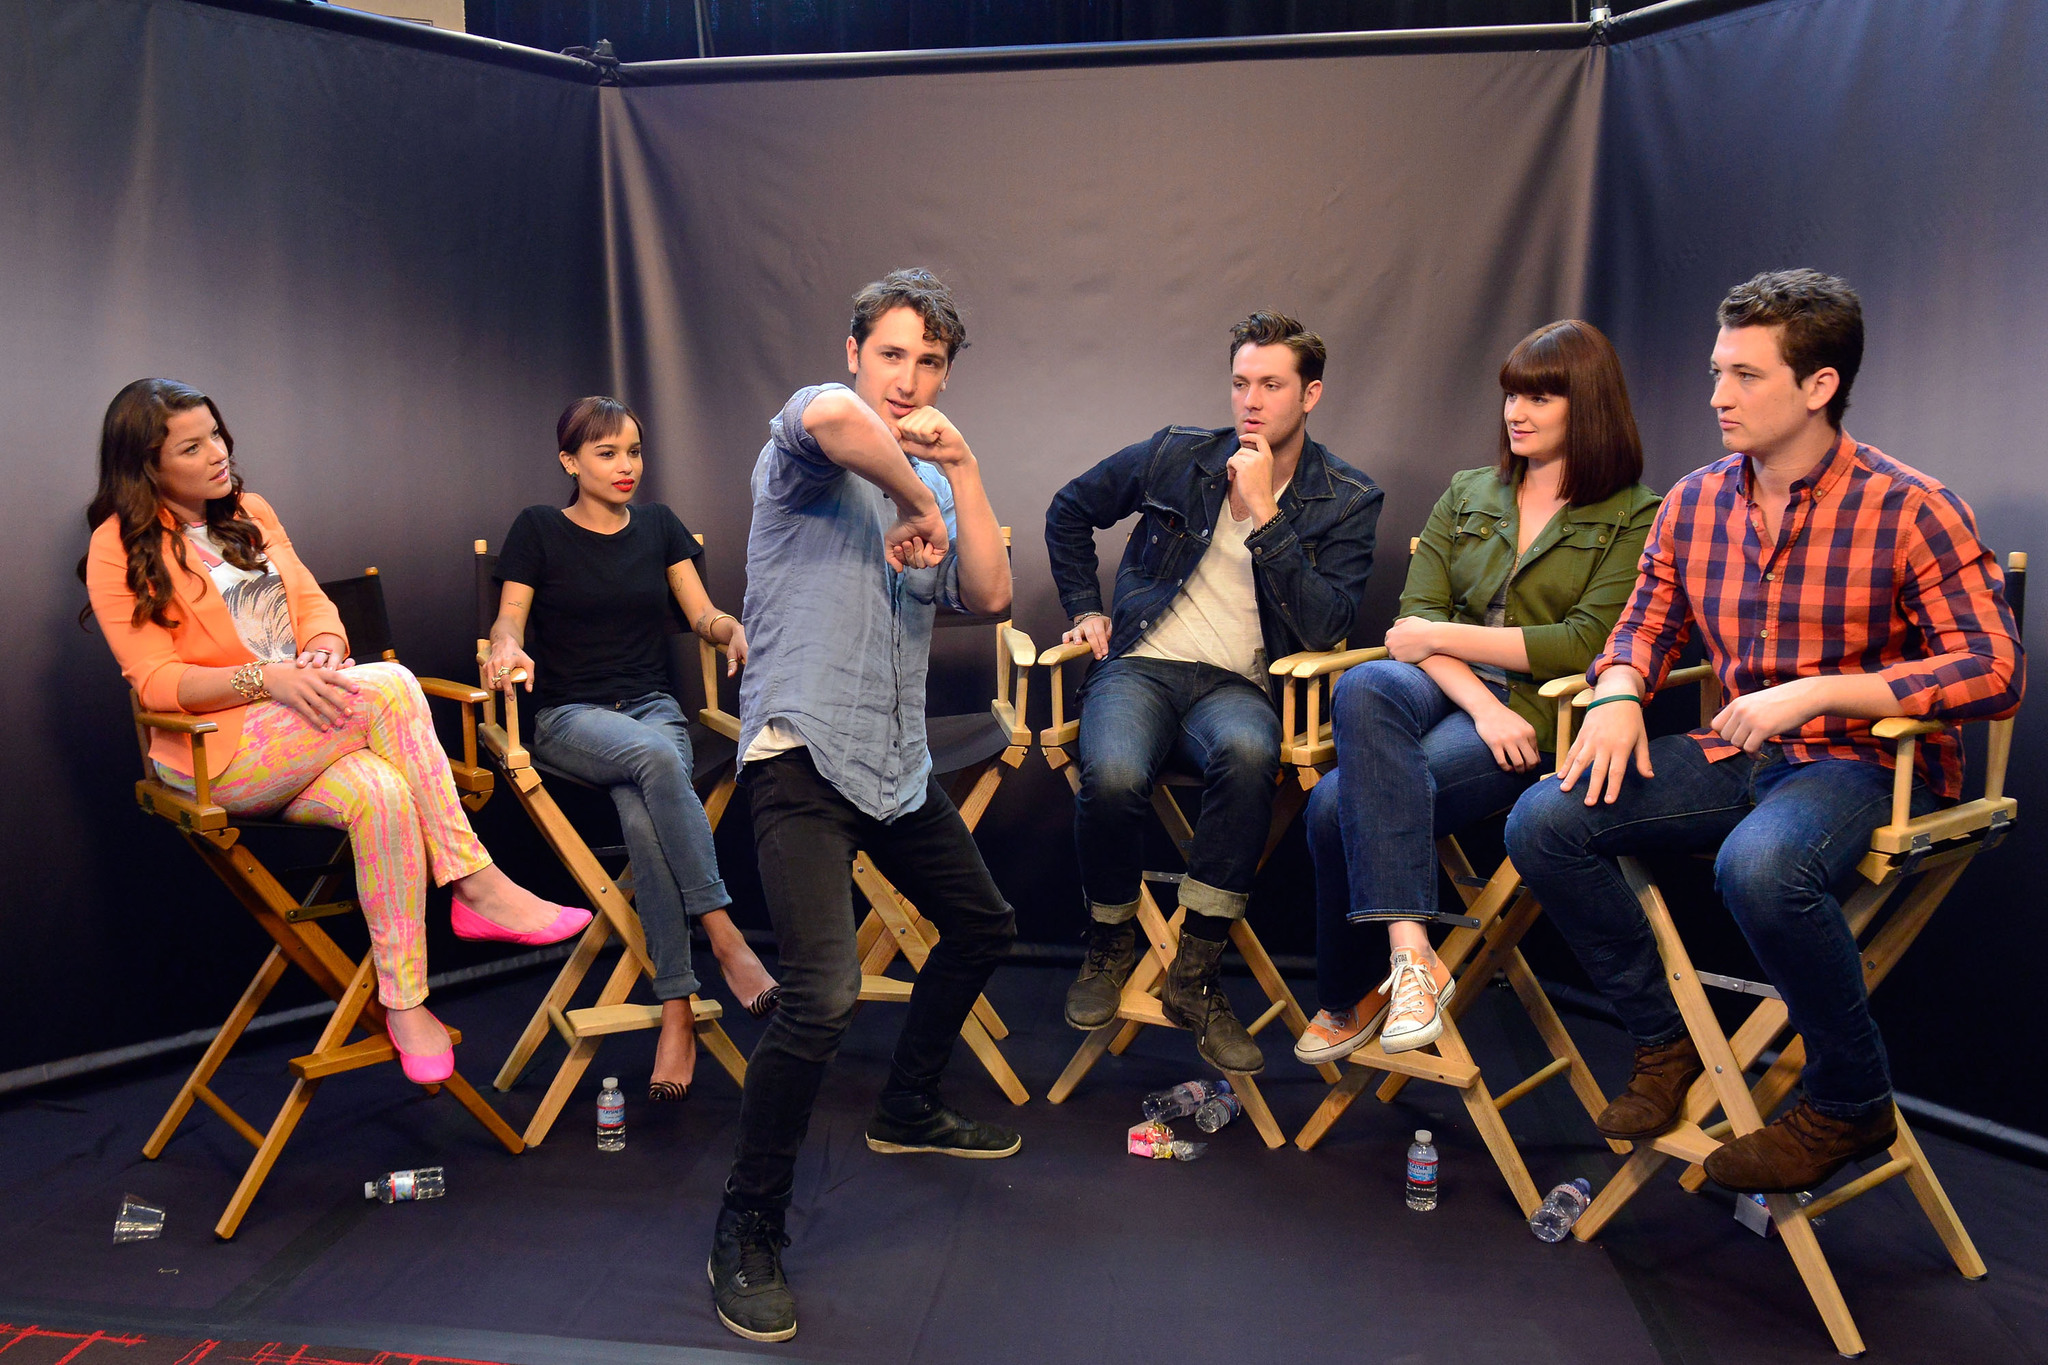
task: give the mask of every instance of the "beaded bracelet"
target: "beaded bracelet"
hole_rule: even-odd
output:
[[[262,672],[265,665],[259,662],[253,662],[237,668],[231,678],[231,685],[247,704],[271,698]]]

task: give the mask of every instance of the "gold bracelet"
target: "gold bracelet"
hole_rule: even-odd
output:
[[[700,636],[708,642],[719,643],[710,636],[710,631],[719,619],[734,619],[737,626],[738,622],[732,613],[720,612],[710,618],[699,632]]]
[[[253,662],[237,668],[231,678],[231,685],[247,704],[271,698],[263,674],[264,665],[260,662]]]

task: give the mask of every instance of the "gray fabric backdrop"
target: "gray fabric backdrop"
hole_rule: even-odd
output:
[[[146,0],[14,0],[0,8],[0,393],[8,488],[0,528],[11,570],[0,582],[10,666],[0,671],[0,709],[10,720],[0,822],[0,1071],[217,1023],[260,958],[257,931],[165,824],[141,818],[129,798],[137,767],[122,682],[100,636],[73,620],[85,597],[72,569],[83,551],[101,415],[119,386],[144,375],[170,375],[210,391],[225,409],[249,486],[272,499],[306,562],[324,578],[383,569],[401,652],[423,670],[457,671],[470,618],[469,538],[500,536],[519,506],[557,493],[552,424],[563,398],[603,385],[603,314],[596,112],[591,90],[568,83],[206,7]],[[435,968],[465,960],[439,928]]]
[[[1094,462],[1169,423],[1228,424],[1228,326],[1256,307],[1287,309],[1321,333],[1331,347],[1325,392],[1309,430],[1387,488],[1381,548],[1357,638],[1376,641],[1403,582],[1406,544],[1453,470],[1493,459],[1500,360],[1531,327],[1576,310],[1589,220],[1601,53],[1582,51],[1384,56],[1082,70],[951,73],[603,91],[620,387],[644,405],[652,431],[657,493],[717,538],[744,535],[750,469],[772,414],[798,385],[842,377],[850,294],[894,265],[929,264],[957,290],[971,334],[942,402],[975,447],[999,517],[1014,528],[1015,620],[1044,647],[1065,627],[1046,566],[1042,516],[1054,490]],[[983,845],[1029,939],[1075,942],[1082,924],[1067,786],[1034,753],[997,798]],[[1283,849],[1253,905],[1275,950],[1308,951],[1305,860],[1298,844]],[[956,711],[987,704],[992,646],[948,639],[934,671],[938,704]],[[743,591],[741,557],[713,561],[711,585],[729,603]],[[1123,534],[1101,536],[1105,572],[1113,573]]]

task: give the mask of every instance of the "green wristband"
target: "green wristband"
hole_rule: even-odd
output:
[[[1640,705],[1644,704],[1644,698],[1634,694],[1620,693],[1613,694],[1590,701],[1585,709],[1590,710],[1601,705],[1619,701],[1630,701]]]

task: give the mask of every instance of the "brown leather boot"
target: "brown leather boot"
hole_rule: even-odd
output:
[[[1616,1097],[1595,1121],[1596,1130],[1606,1138],[1632,1142],[1655,1136],[1672,1127],[1680,1116],[1684,1098],[1693,1081],[1704,1072],[1704,1065],[1689,1034],[1662,1045],[1636,1048],[1632,1073],[1623,1093]]]
[[[1820,1113],[1803,1100],[1779,1119],[1745,1136],[1730,1141],[1708,1156],[1704,1164],[1707,1176],[1726,1189],[1747,1193],[1788,1193],[1819,1188],[1846,1164],[1881,1154],[1897,1140],[1896,1116],[1891,1104],[1860,1121],[1838,1119]]]
[[[1263,1054],[1234,1011],[1217,983],[1224,943],[1183,934],[1162,986],[1160,1005],[1167,1020],[1194,1033],[1199,1056],[1224,1073],[1257,1074],[1263,1070]]]

